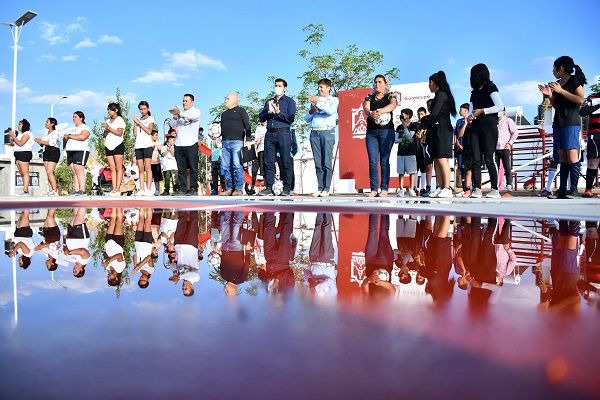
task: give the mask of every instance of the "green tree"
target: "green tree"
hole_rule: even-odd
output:
[[[129,119],[130,103],[123,100],[120,93],[120,90],[117,86],[115,97],[115,99],[109,98],[107,105],[111,103],[118,103],[121,107],[123,118],[126,124],[126,127],[123,134],[125,146],[125,153],[124,162],[127,163],[133,160],[135,139],[132,128],[133,127],[130,117]],[[105,151],[104,139],[103,135],[104,129],[99,124],[110,117],[106,114],[102,121],[99,122],[98,119],[94,119],[90,140],[92,151],[95,152],[95,157],[98,163],[105,165],[107,161]],[[158,130],[157,126],[154,127]]]

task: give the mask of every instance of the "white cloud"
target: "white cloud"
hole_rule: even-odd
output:
[[[44,54],[40,56],[40,59],[44,61],[52,61],[56,60],[56,57],[54,55],[48,54]]]
[[[55,45],[61,43],[68,42],[69,39],[68,36],[61,32],[59,32],[59,23],[54,23],[42,22],[39,29],[42,31],[41,38],[48,41],[50,45]]]
[[[551,74],[552,72],[553,64],[556,58],[557,57],[551,56],[547,56],[538,58],[532,60],[529,64],[533,69],[536,73]]]
[[[89,90],[79,90],[78,92],[69,94],[68,93],[50,94],[26,98],[23,102],[30,104],[38,104],[51,105],[59,98],[66,95],[68,97],[59,103],[59,107],[71,110],[82,110],[85,114],[90,116],[97,113],[106,111],[106,107],[110,98],[114,98],[114,93],[108,94],[101,92],[96,92]],[[132,104],[136,103],[136,94],[131,92],[126,93],[121,93],[123,100]]]
[[[66,56],[64,56],[60,59],[64,62],[67,62],[76,61],[79,56],[77,55],[70,55]]]
[[[145,84],[154,83],[163,83],[176,82],[178,78],[176,74],[171,71],[164,71],[160,72],[152,71],[148,71],[145,76],[136,79],[131,82],[136,82]]]
[[[167,58],[170,65],[174,68],[188,70],[196,70],[203,67],[218,69],[222,70],[227,68],[220,60],[214,59],[208,56],[198,53],[194,50],[188,50],[183,53],[174,53],[170,54],[166,52],[162,53],[163,57]]]
[[[74,23],[67,25],[65,29],[68,32],[74,32],[79,31],[83,32],[85,31],[83,27],[80,23]]]
[[[179,83],[175,82],[171,85],[177,87],[185,86],[184,85],[183,83]]]
[[[88,48],[97,46],[97,44],[92,41],[88,38],[85,38],[85,39],[74,46],[74,49]]]
[[[123,42],[124,41],[117,36],[115,36],[101,35],[97,41],[99,43],[109,43],[122,44]]]
[[[13,88],[12,85],[12,81],[7,80],[3,74],[1,75],[0,76],[0,92],[5,93],[12,93]],[[17,80],[17,94],[21,95],[31,93],[32,91],[30,88],[26,87],[20,86]]]
[[[99,60],[100,59],[92,58],[88,58],[88,61],[94,62],[98,62]]]
[[[449,58],[448,61],[448,65],[455,65],[456,63],[456,59],[452,58]]]
[[[25,48],[19,45],[18,46],[18,51],[21,51]],[[10,49],[14,51],[14,44],[10,46]]]
[[[501,94],[503,102],[506,107],[521,106],[525,107],[530,106],[537,106],[542,100],[542,96],[538,89],[538,85],[542,82],[534,81],[524,81],[510,84],[499,87],[499,93]]]

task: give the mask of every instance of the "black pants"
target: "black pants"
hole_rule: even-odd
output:
[[[495,159],[496,146],[498,139],[498,130],[497,125],[489,124],[491,125],[482,125],[472,128],[471,139],[472,173],[473,187],[481,189],[481,176],[482,154],[490,176],[490,182],[492,189],[498,189],[498,171]]]
[[[218,190],[219,182],[220,180],[220,184],[223,191],[227,190],[227,186],[225,176],[221,174],[221,169],[220,160],[215,161],[211,161],[211,190]]]
[[[262,151],[257,153],[257,159],[253,160],[251,164],[252,165],[251,169],[252,179],[252,186],[254,186],[255,185],[258,173],[260,171],[261,176],[265,177],[264,166],[264,151]]]
[[[183,191],[187,188],[187,169],[190,168],[190,190],[197,192],[198,190],[198,174],[199,164],[198,145],[194,144],[189,146],[175,146],[175,157],[177,162],[179,186],[180,190]]]
[[[506,183],[508,185],[512,185],[512,176],[511,153],[511,149],[503,149],[501,150],[495,150],[495,161],[497,166],[499,167],[501,159],[505,171]]]

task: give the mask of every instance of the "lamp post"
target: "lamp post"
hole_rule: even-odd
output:
[[[54,107],[56,104],[62,100],[67,98],[67,96],[62,96],[61,98],[57,99],[57,101],[53,104],[51,106],[51,110],[50,117],[54,117]]]
[[[16,131],[16,96],[17,74],[17,65],[18,43],[23,26],[35,17],[37,13],[30,11],[28,11],[12,23],[8,23],[2,22],[2,24],[10,27],[14,43],[14,54],[13,77],[12,109],[12,127],[13,131]],[[15,190],[15,161],[11,150],[10,179],[10,194],[14,196]]]

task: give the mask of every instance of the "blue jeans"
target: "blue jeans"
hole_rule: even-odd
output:
[[[241,242],[241,235],[244,213],[243,211],[226,211],[221,216],[220,226],[221,232],[221,249],[224,251],[242,251],[244,247]]]
[[[395,136],[393,129],[377,129],[366,131],[366,145],[369,163],[370,190],[376,190],[380,187],[383,190],[387,191],[389,186],[390,176],[390,161],[389,161],[391,150],[394,144]],[[378,160],[381,168],[381,183],[378,185]]]
[[[241,157],[241,149],[244,144],[242,140],[222,140],[221,159],[221,164],[227,185],[227,189],[234,190],[242,190],[244,179],[244,174]]]
[[[335,142],[335,129],[319,131],[312,130],[310,134],[310,144],[313,153],[319,191],[330,191],[332,176],[333,149]]]
[[[283,180],[284,189],[293,190],[292,184],[294,172],[293,169],[293,160],[291,154],[291,134],[290,129],[276,132],[267,132],[265,136],[264,161],[265,172],[266,188],[272,188],[275,180],[275,173],[276,153],[279,153],[283,167],[283,171],[280,171],[282,182]]]

